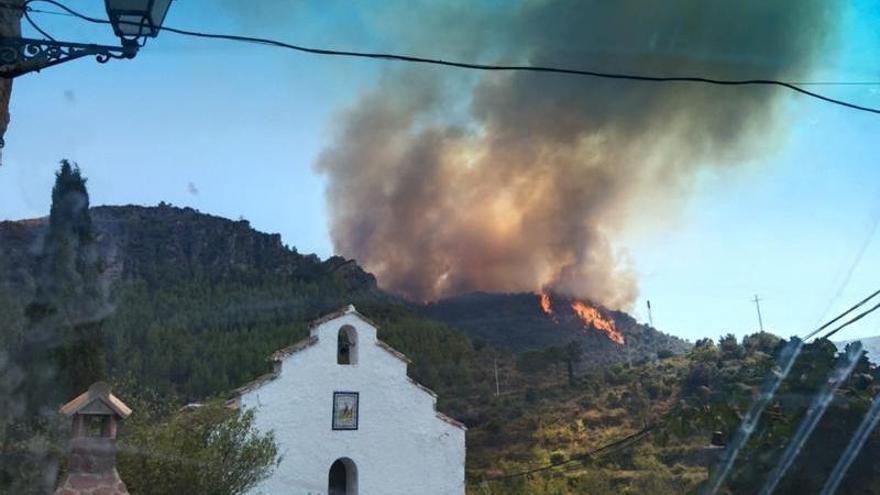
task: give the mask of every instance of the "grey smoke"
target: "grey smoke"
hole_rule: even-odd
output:
[[[381,80],[338,118],[335,136],[315,167],[326,176],[332,240],[338,254],[354,258],[375,274],[383,287],[421,301],[473,290],[510,291],[549,289],[616,307],[628,307],[637,296],[637,277],[613,246],[616,236],[630,225],[670,211],[690,189],[695,175],[703,169],[733,169],[778,147],[786,136],[782,90],[764,87],[727,88],[690,84],[649,85],[645,83],[528,73],[485,73],[385,64]],[[719,78],[770,78],[792,80],[808,78],[817,57],[833,38],[841,3],[822,0],[784,1],[575,1],[545,0],[499,9],[490,33],[483,33],[461,5],[419,6],[399,14],[400,27],[385,21],[402,51],[441,55],[444,40],[462,39],[447,56],[468,55],[471,60],[525,63],[662,75],[698,74]],[[486,9],[473,9],[477,18],[486,19]],[[449,23],[452,12],[463,22]],[[500,31],[497,18],[508,24]]]

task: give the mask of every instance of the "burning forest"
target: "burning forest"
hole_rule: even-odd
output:
[[[332,239],[336,253],[355,260],[376,276],[381,287],[417,301],[432,301],[469,292],[535,292],[544,288],[580,300],[587,299],[613,309],[630,309],[638,294],[637,271],[620,242],[624,234],[659,215],[671,219],[701,174],[733,173],[753,158],[776,148],[787,137],[777,124],[784,107],[783,92],[766,89],[721,93],[719,88],[690,85],[645,86],[613,80],[572,78],[530,73],[477,73],[389,65],[373,88],[361,94],[337,120],[334,138],[316,162],[316,169],[326,177]],[[455,6],[439,3],[413,23],[423,28],[392,33],[397,44],[417,53],[431,54],[439,42],[423,37],[433,19],[455,21],[435,30],[459,49],[442,55],[453,58],[589,68],[602,67],[609,71],[667,74],[698,73],[721,79],[805,80],[834,27],[824,1],[772,2],[757,0],[712,3],[712,7],[690,0],[635,4],[631,2],[572,2],[552,0],[525,3],[481,19],[481,8],[468,4],[466,16],[456,15]],[[589,322],[594,315],[580,307],[574,310]],[[616,47],[612,52],[596,51],[597,46]]]
[[[604,317],[599,308],[582,301],[576,300],[571,300],[566,303],[573,313],[582,323],[585,329],[593,329],[605,335],[608,339],[617,344],[622,345],[626,345],[626,340],[622,332],[617,327],[612,318]],[[548,292],[543,292],[538,295],[540,307],[544,313],[558,323],[557,315],[553,307],[553,301],[551,296]]]

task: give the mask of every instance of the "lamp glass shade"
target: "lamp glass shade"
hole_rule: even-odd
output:
[[[115,34],[121,38],[128,39],[135,39],[145,37],[156,37],[159,32],[172,0],[105,0],[106,9]]]

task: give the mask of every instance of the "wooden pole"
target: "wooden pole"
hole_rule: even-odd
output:
[[[495,377],[496,390],[495,394],[496,396],[500,395],[500,390],[498,374],[497,359],[497,358],[493,360],[494,373]]]
[[[756,295],[755,294],[753,301],[754,302],[756,306],[758,319],[759,323],[759,328],[762,333],[764,330],[763,328],[762,317],[760,309],[760,304],[759,306],[760,298]]]

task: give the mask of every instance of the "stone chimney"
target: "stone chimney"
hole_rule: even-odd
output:
[[[72,436],[67,461],[67,474],[56,490],[54,495],[128,495],[126,485],[120,478],[116,468],[116,433],[118,420],[127,418],[133,412],[124,403],[111,393],[109,385],[102,382],[96,382],[87,391],[63,406],[59,412],[72,419]]]

